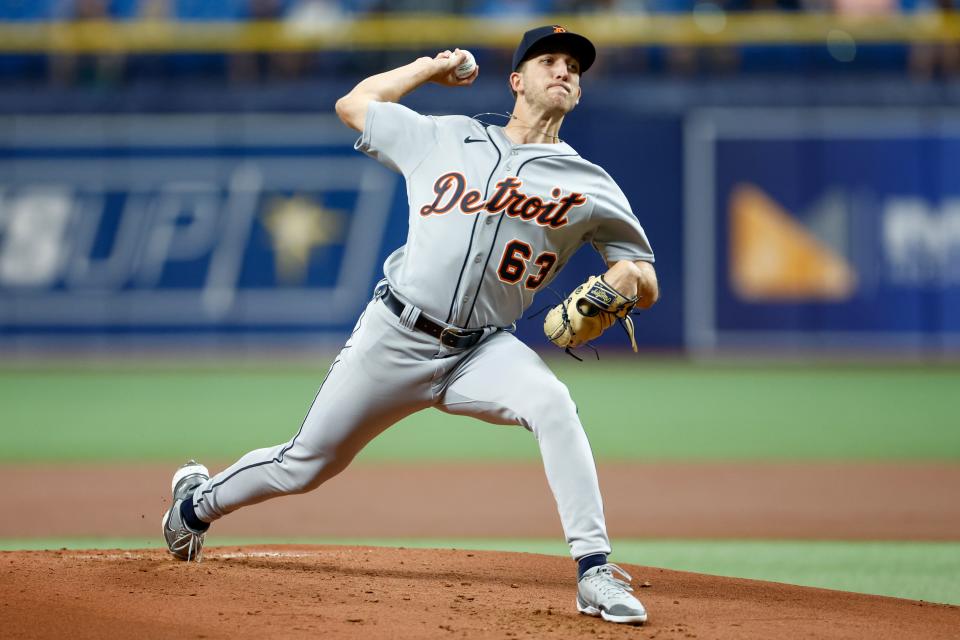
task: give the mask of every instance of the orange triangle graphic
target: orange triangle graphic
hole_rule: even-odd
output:
[[[729,201],[730,223],[730,252],[729,275],[732,287],[741,298],[752,301],[838,301],[848,299],[855,291],[857,280],[856,273],[846,260],[814,236],[783,207],[755,186],[741,183],[734,190]]]

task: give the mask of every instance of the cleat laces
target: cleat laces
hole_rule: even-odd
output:
[[[202,559],[204,538],[204,534],[197,534],[188,529],[185,525],[181,525],[177,532],[177,536],[171,546],[175,550],[179,552],[186,550],[187,558],[187,562],[194,560],[199,563]]]
[[[629,585],[632,578],[627,572],[617,565],[612,563],[608,563],[601,567],[599,571],[593,576],[588,578],[597,589],[600,594],[604,596],[617,597],[624,598],[622,597],[632,598],[627,592],[632,592],[633,588]],[[614,576],[614,572],[623,576],[627,580],[622,580]]]

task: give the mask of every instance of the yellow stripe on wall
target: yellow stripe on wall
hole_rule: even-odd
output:
[[[289,21],[257,22],[92,21],[86,22],[0,22],[0,52],[59,53],[129,52],[134,53],[189,52],[238,52],[403,49],[437,49],[453,47],[485,47],[513,49],[526,29],[549,21],[542,17],[527,23],[505,20],[460,17],[432,14],[408,15],[310,23]],[[839,30],[861,43],[960,42],[960,13],[933,13],[883,17],[846,17],[827,14],[741,13],[740,14],[608,15],[585,17],[552,16],[557,24],[588,35],[598,46],[613,47],[656,45],[725,46],[756,44],[823,44]]]

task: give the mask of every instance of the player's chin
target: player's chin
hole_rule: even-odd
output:
[[[560,94],[558,93],[547,97],[547,103],[550,110],[562,112],[564,114],[568,113],[573,110],[577,101],[568,94]]]
[[[559,105],[558,103],[557,109],[561,111],[565,114],[569,113],[575,109],[577,102],[575,99],[568,99],[563,100]]]

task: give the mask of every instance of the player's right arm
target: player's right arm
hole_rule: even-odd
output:
[[[434,82],[447,86],[464,86],[472,84],[479,72],[479,66],[468,78],[458,79],[453,72],[465,57],[461,50],[439,52],[434,58],[422,57],[407,65],[382,73],[371,76],[363,80],[346,95],[339,99],[336,104],[336,113],[347,126],[359,132],[363,132],[368,106],[372,101],[383,102],[395,102],[417,88],[429,82]]]

